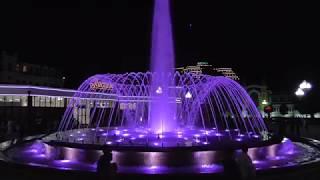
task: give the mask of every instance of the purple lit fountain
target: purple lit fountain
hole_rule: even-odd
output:
[[[169,0],[156,0],[155,3],[153,24],[152,43],[151,72],[152,70],[153,74],[151,81],[151,91],[150,93],[151,97],[154,97],[154,100],[150,102],[150,118],[150,127],[154,130],[160,132],[167,131],[171,131],[175,129],[176,125],[174,120],[176,108],[175,95],[176,97],[175,90],[169,87],[175,87],[174,71],[175,65],[174,48],[172,34],[172,29],[170,11],[170,4]]]
[[[73,97],[69,102],[60,124],[57,132],[35,141],[31,141],[7,151],[6,156],[20,164],[72,170],[95,171],[97,161],[102,153],[102,149],[108,149],[113,152],[113,159],[119,166],[119,173],[159,174],[176,173],[219,173],[223,170],[221,163],[223,159],[223,150],[232,148],[238,149],[244,145],[250,148],[249,154],[255,164],[257,169],[262,170],[300,165],[304,163],[314,162],[314,158],[319,157],[318,149],[304,143],[294,142],[271,135],[268,131],[260,114],[255,105],[243,87],[229,78],[174,72],[175,63],[169,0],[155,0],[153,25],[152,42],[151,72],[142,73],[110,74],[101,74],[90,77],[81,84]]]

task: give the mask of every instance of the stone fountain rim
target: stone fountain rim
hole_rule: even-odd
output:
[[[86,150],[107,150],[111,151],[134,152],[162,152],[185,151],[193,152],[200,151],[216,151],[233,150],[237,150],[243,147],[252,148],[257,148],[281,143],[284,137],[280,136],[272,135],[270,139],[262,141],[252,142],[249,143],[245,142],[229,141],[233,144],[223,144],[221,143],[213,145],[209,145],[187,146],[164,147],[158,146],[160,147],[149,146],[133,146],[127,145],[129,146],[106,145],[90,144],[82,143],[64,142],[55,140],[47,141],[42,140],[42,142],[52,147],[71,148]]]

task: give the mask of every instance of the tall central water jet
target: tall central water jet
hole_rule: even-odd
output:
[[[175,116],[176,109],[175,96],[174,91],[170,91],[170,87],[175,86],[174,78],[169,77],[173,77],[175,64],[174,49],[173,41],[172,30],[170,7],[170,0],[154,0],[154,11],[153,24],[152,39],[151,62],[151,71],[155,73],[152,80],[151,86],[151,90],[150,94],[153,99],[150,103],[149,116],[149,124],[152,130],[159,132],[170,131],[174,129],[176,125]]]

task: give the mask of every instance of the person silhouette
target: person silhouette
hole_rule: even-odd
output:
[[[248,154],[248,147],[244,146],[240,149],[242,150],[240,154],[237,156],[236,160],[239,167],[240,172],[241,176],[240,180],[241,179],[246,180],[252,180],[256,178],[256,170],[254,165],[251,159]]]
[[[233,149],[226,149],[228,150],[224,151],[224,157],[223,164],[224,170],[223,175],[225,178],[226,179],[238,179],[240,176],[240,170],[237,163],[235,156],[235,150]]]
[[[116,163],[113,163],[112,160],[112,152],[108,150],[103,150],[103,154],[99,159],[97,163],[97,173],[100,179],[104,179],[106,178],[111,179],[115,179],[115,176],[117,172],[117,167]]]

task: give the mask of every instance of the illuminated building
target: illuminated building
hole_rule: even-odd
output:
[[[2,50],[0,57],[0,83],[5,84],[10,84],[33,85],[37,86],[58,87],[63,87],[64,85],[65,78],[61,75],[62,73],[51,67],[23,62],[20,61],[17,54],[12,54],[14,55],[9,54]]]
[[[16,123],[21,122],[25,123],[25,126],[31,128],[36,126],[42,124],[45,129],[49,126],[52,128],[56,128],[57,123],[62,118],[64,110],[68,107],[73,107],[74,102],[70,100],[77,91],[70,89],[52,88],[24,85],[16,85],[0,84],[0,116],[3,118],[0,121],[0,129],[4,130],[1,132],[6,132],[7,126],[9,126],[9,121]],[[108,100],[108,98],[104,97],[102,98],[79,98],[80,105],[74,108],[73,114],[75,119],[79,122],[88,122],[90,119],[90,114],[93,107],[101,109],[108,109],[115,105],[113,101]],[[135,109],[135,104],[131,103],[123,103],[121,105],[122,109]],[[94,94],[99,92],[92,91],[87,93]]]
[[[181,73],[192,73],[196,76],[198,76],[202,74],[205,74],[217,76],[224,76],[234,80],[239,81],[240,79],[238,75],[234,72],[232,68],[218,68],[214,67],[207,62],[198,62],[197,65],[193,66],[189,66],[177,68],[175,69]]]
[[[246,89],[248,93],[251,97],[260,111],[263,117],[265,117],[268,115],[264,112],[264,108],[269,105],[271,105],[273,109],[273,112],[271,113],[271,117],[297,117],[302,115],[295,109],[295,105],[293,99],[290,95],[275,93],[274,93],[265,85],[258,85],[254,84],[256,85],[250,85],[246,86]],[[281,114],[280,108],[281,106],[285,106],[288,110],[286,114]]]

